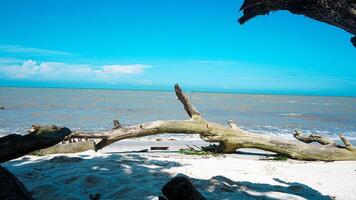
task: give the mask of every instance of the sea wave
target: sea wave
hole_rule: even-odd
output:
[[[301,116],[304,114],[302,113],[283,113],[278,115],[285,116]]]

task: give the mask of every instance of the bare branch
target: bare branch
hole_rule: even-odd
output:
[[[228,126],[233,129],[237,129],[238,127],[236,123],[232,120],[229,120],[228,122]]]
[[[197,116],[201,116],[201,115],[197,109],[193,106],[191,104],[188,99],[185,95],[177,83],[175,86],[174,85],[176,95],[183,105],[185,110],[190,117]]]
[[[324,136],[318,134],[314,134],[306,135],[302,132],[298,130],[295,130],[295,132],[293,136],[297,139],[303,142],[308,143],[317,142],[323,145],[336,145],[336,142]]]
[[[257,16],[269,14],[271,12],[276,11],[285,10],[297,15],[303,15],[312,19],[332,25],[342,29],[356,36],[356,4],[354,0],[244,0],[244,2],[239,11],[243,11],[243,16],[237,21],[241,24],[243,24],[249,20]],[[356,48],[355,36],[351,41]]]
[[[114,128],[112,129],[117,129],[122,127],[119,121],[117,120],[113,120]]]
[[[350,150],[354,149],[352,144],[350,143],[348,139],[347,140],[343,134],[340,134],[339,136],[342,141],[345,145],[345,148]]]

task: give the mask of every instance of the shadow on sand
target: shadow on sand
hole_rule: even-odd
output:
[[[108,154],[104,156],[93,157],[82,155],[76,157],[62,156],[57,156],[50,159],[42,158],[32,161],[24,157],[20,159],[8,162],[3,165],[23,182],[35,199],[89,199],[90,195],[100,194],[101,199],[154,199],[161,194],[161,188],[174,176],[166,170],[171,168],[181,166],[181,164],[176,162],[157,160],[151,157],[149,159],[143,154]],[[276,178],[275,180],[276,184],[266,184],[243,181],[236,182],[223,176],[217,176],[207,180],[201,179],[189,178],[201,193],[208,199],[230,200],[239,199],[263,199],[267,200],[282,199],[332,199],[328,196],[325,196],[316,190],[304,184],[295,182],[290,183]]]

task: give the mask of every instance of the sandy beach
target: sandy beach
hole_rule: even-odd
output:
[[[186,144],[191,145],[201,145],[203,142],[171,141],[148,141],[131,140],[127,141],[121,141],[99,152],[90,151],[74,154],[61,154],[38,157],[39,156],[26,156],[2,164],[23,182],[35,199],[88,199],[90,195],[100,194],[101,199],[156,199],[161,193],[162,186],[175,176],[187,176],[204,196],[208,199],[321,199],[341,199],[347,200],[356,198],[356,161],[330,162],[311,162],[291,160],[283,161],[277,161],[271,160],[271,154],[261,151],[243,149],[238,154],[200,156],[192,155],[184,155],[177,152],[178,148],[184,148]],[[151,151],[143,153],[134,153],[151,146],[170,146],[169,151]]]

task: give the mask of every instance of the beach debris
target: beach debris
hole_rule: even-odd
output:
[[[287,161],[288,159],[289,158],[283,155],[276,155],[274,156],[267,156],[267,158],[259,158],[259,160],[265,160],[269,161],[267,160],[276,161]]]
[[[150,147],[150,150],[167,150],[170,148],[168,147],[162,147],[158,146],[157,146]]]
[[[207,155],[211,152],[209,152],[198,150],[187,148],[189,149],[180,149],[179,152],[180,154],[189,155]]]
[[[179,153],[181,154],[188,155],[207,155],[211,153],[212,152],[209,152],[202,150],[202,148],[195,145],[192,146],[194,147],[187,145],[185,145],[189,148],[183,149],[179,149]]]
[[[203,196],[194,186],[188,178],[181,176],[177,176],[172,179],[165,185],[164,185],[162,189],[163,197],[161,195],[160,199],[165,200],[206,200]]]
[[[14,199],[19,200],[33,200],[30,193],[28,191],[19,179],[18,179],[10,172],[5,168],[1,166],[0,167],[0,199],[6,200],[6,199],[10,200]]]
[[[176,141],[176,139],[172,138],[158,138],[156,139],[154,140],[159,142],[162,141]]]
[[[118,129],[122,127],[119,121],[117,120],[113,120],[114,127],[113,130],[116,129]]]

